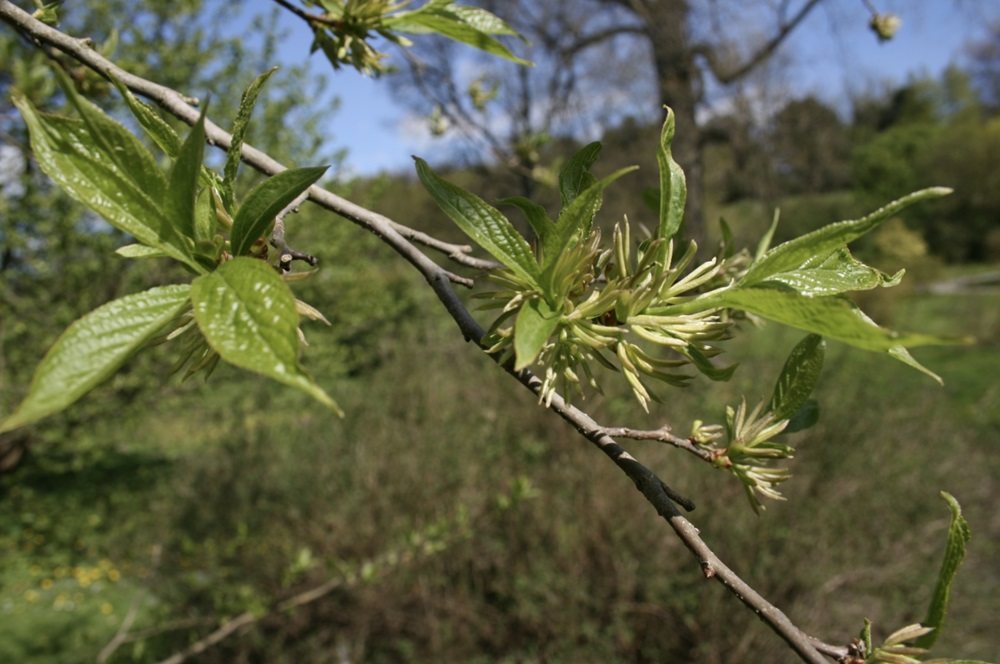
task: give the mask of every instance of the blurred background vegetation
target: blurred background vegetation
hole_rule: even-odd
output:
[[[303,396],[222,366],[208,383],[163,378],[173,359],[155,348],[61,416],[0,438],[0,662],[159,661],[247,611],[259,621],[194,658],[198,662],[791,662],[781,642],[721,588],[705,582],[688,554],[617,470],[461,338],[420,279],[371,235],[307,207],[294,220],[294,246],[322,257],[321,272],[295,289],[333,323],[308,327],[307,365],[349,414],[343,421],[315,408]],[[707,245],[718,242],[717,219],[726,219],[739,246],[755,244],[779,206],[778,241],[866,211],[928,184],[954,186],[954,196],[907,211],[858,245],[857,252],[886,271],[909,268],[902,287],[865,295],[863,304],[881,324],[902,329],[976,336],[974,347],[924,350],[918,358],[944,377],[944,389],[898,363],[833,345],[819,390],[821,424],[791,441],[799,448],[785,502],[755,518],[735,481],[654,443],[633,443],[637,456],[699,505],[694,521],[725,560],[812,635],[846,642],[868,617],[884,632],[921,619],[941,556],[949,514],[937,491],[948,490],[961,501],[975,538],[955,587],[941,654],[981,659],[1000,658],[995,628],[1000,609],[1000,455],[1000,351],[1000,170],[1000,24],[989,41],[970,43],[967,57],[945,72],[854,100],[847,116],[814,97],[787,97],[763,121],[750,113],[714,114],[701,126]],[[17,404],[41,355],[70,321],[112,297],[181,277],[157,262],[126,263],[111,252],[126,241],[53,188],[28,159],[25,133],[6,92],[12,84],[26,90],[38,106],[59,107],[43,57],[5,29],[0,31],[0,187],[0,411]],[[213,89],[212,116],[230,118],[243,85],[270,65],[281,37],[268,13],[257,18],[261,41],[247,42],[215,30],[227,3],[103,0],[64,12],[65,29],[92,36],[126,68],[182,89]],[[724,405],[764,395],[799,335],[787,329],[747,327],[729,346],[742,367],[732,382],[670,393],[661,411],[641,417],[625,388],[589,397],[586,406],[600,422],[638,427],[670,425],[683,432],[693,418],[721,420]],[[272,78],[249,140],[287,162],[349,164],[318,135],[319,112],[307,104],[321,85],[293,66]],[[640,223],[642,190],[657,183],[653,147],[660,123],[625,117],[607,126],[600,172],[638,162],[642,171],[610,189],[600,218],[610,226],[625,213]],[[571,135],[519,137],[530,149],[534,179],[492,160],[457,164],[449,177],[489,200],[530,189],[538,199],[558,203],[543,176],[579,146]],[[329,184],[353,200],[442,238],[463,241],[408,174],[350,179],[338,171]],[[339,581],[322,599],[284,611],[274,606],[326,581]],[[102,82],[78,70],[78,84],[107,108],[119,103]]]

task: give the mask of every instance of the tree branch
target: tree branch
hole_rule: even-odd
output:
[[[743,64],[729,71],[724,71],[721,64],[718,60],[714,49],[704,44],[693,46],[693,54],[703,57],[714,77],[722,84],[728,84],[744,76],[773,54],[789,35],[822,0],[808,0],[790,20],[782,22],[774,36],[747,59]]]
[[[567,403],[559,394],[553,396],[550,408],[611,459],[631,480],[697,559],[706,578],[715,578],[753,611],[807,663],[820,664],[827,662],[814,641],[795,626],[779,609],[768,602],[719,559],[701,538],[696,527],[679,513],[675,502],[691,509],[694,505],[674,492],[654,473],[629,454],[588,414]],[[485,332],[470,314],[451,286],[452,275],[432,261],[411,243],[413,232],[388,219],[314,185],[309,191],[310,199],[375,233],[421,273],[459,327],[465,339],[479,344]],[[132,90],[153,100],[176,117],[193,126],[200,115],[175,91],[124,71],[75,39],[36,20],[7,0],[0,0],[0,18],[39,42],[53,46],[103,75],[111,73]],[[181,653],[195,654],[256,620],[252,614],[244,613]],[[280,163],[249,145],[243,145],[243,162],[264,173],[271,175],[286,169]],[[204,127],[210,144],[228,149],[232,136],[207,119]],[[528,370],[514,372],[509,362],[504,368],[537,396],[543,382]],[[173,664],[184,660],[175,657],[165,661]]]

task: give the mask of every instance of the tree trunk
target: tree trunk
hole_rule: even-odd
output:
[[[687,183],[687,201],[682,232],[685,238],[696,241],[702,250],[706,249],[704,210],[704,179],[700,129],[696,121],[696,110],[702,90],[701,73],[695,61],[688,33],[690,8],[687,0],[634,0],[626,5],[641,19],[647,32],[657,79],[659,102],[673,108],[676,118],[676,132],[672,148],[674,158],[685,171]]]

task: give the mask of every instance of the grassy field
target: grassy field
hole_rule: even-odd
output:
[[[616,468],[459,337],[434,304],[414,294],[413,320],[365,347],[373,359],[361,371],[315,370],[348,414],[343,421],[317,410],[303,397],[224,368],[209,383],[146,387],[130,408],[77,425],[67,416],[46,425],[27,463],[0,481],[0,662],[92,662],[124,622],[147,638],[124,642],[109,662],[156,661],[246,610],[263,617],[274,602],[333,578],[342,585],[318,602],[271,615],[196,658],[198,662],[320,662],[341,651],[358,662],[794,662],[779,640],[718,586],[704,581],[695,562]],[[944,296],[887,293],[872,303],[880,321],[896,328],[977,336],[975,346],[918,350],[918,358],[945,378],[944,388],[900,363],[832,344],[818,394],[821,424],[794,437],[793,479],[786,485],[788,500],[755,517],[735,480],[654,443],[632,442],[629,450],[699,505],[691,517],[725,560],[808,631],[830,642],[847,642],[870,617],[879,636],[922,618],[943,549],[948,511],[938,492],[946,489],[960,500],[973,532],[972,548],[957,581],[940,655],[1000,659],[995,617],[1000,614],[1000,522],[995,505],[1000,486],[1000,295],[986,292]],[[641,416],[625,391],[615,388],[585,403],[603,423],[640,427],[669,423],[683,432],[694,418],[720,421],[724,405],[765,396],[798,332],[773,327],[749,330],[731,343],[731,357],[743,365],[732,382],[671,393],[650,416]],[[104,390],[90,398],[93,408],[112,397]],[[322,348],[325,331],[309,332],[314,347]]]

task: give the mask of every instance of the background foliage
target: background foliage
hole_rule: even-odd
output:
[[[323,257],[323,270],[296,293],[319,306],[334,325],[308,329],[312,371],[330,379],[332,395],[351,416],[342,421],[311,406],[307,398],[221,366],[211,383],[160,380],[167,358],[143,357],[68,412],[0,440],[11,466],[0,479],[0,660],[44,662],[92,661],[131,612],[137,627],[169,628],[119,649],[113,661],[156,661],[232,616],[331,577],[349,578],[386,550],[405,550],[418,531],[445,550],[346,584],[323,601],[270,619],[202,656],[199,661],[321,661],[340,651],[356,661],[692,661],[786,661],[789,655],[762,625],[692,570],[679,543],[649,525],[650,510],[630,510],[635,491],[566,428],[558,428],[471,346],[455,346],[453,325],[439,316],[427,290],[372,237],[306,207],[296,221],[296,243]],[[699,500],[700,527],[755,584],[815,634],[855,634],[859,615],[886,626],[916,622],[939,557],[947,518],[936,492],[945,487],[959,498],[976,537],[955,588],[941,651],[971,658],[998,658],[994,617],[1000,614],[1000,525],[994,508],[1000,465],[992,451],[1000,426],[998,293],[987,286],[937,296],[931,287],[990,270],[1000,254],[996,111],[989,87],[955,68],[939,80],[922,80],[858,103],[848,122],[814,99],[790,100],[769,126],[746,132],[747,146],[727,137],[706,147],[709,218],[724,216],[743,245],[760,236],[779,203],[786,237],[859,212],[900,193],[931,184],[957,187],[951,199],[913,209],[862,246],[883,270],[916,263],[914,287],[869,295],[880,322],[893,327],[977,336],[978,346],[916,353],[946,379],[943,390],[901,365],[831,346],[817,397],[824,408],[819,427],[798,437],[789,504],[772,504],[762,519],[744,509],[742,489],[667,449],[642,449],[649,464]],[[0,209],[0,411],[10,412],[43,352],[72,319],[111,298],[172,279],[170,273],[131,267],[109,256],[124,240],[52,188],[25,158],[15,178],[4,178]],[[115,58],[165,83],[193,89],[211,79],[219,118],[251,76],[269,67],[269,53],[213,33],[197,3],[101,3],[122,22]],[[798,335],[771,327],[739,340],[732,354],[744,364],[733,383],[700,386],[671,397],[671,412],[688,413],[759,390],[757,377],[777,367]],[[248,140],[302,165],[321,161],[310,118],[285,122],[303,83],[295,71],[276,74]],[[628,120],[607,130],[600,176],[637,161],[643,169],[610,190],[601,218],[616,221],[656,178],[650,149],[660,128]],[[0,35],[0,122],[3,144],[26,154],[24,128],[10,111],[7,87],[15,83],[42,104],[59,105],[39,57],[4,30]],[[411,178],[400,176],[341,183],[349,197],[439,236],[461,240]],[[516,192],[516,176],[488,164],[456,171],[448,177],[490,199]],[[588,405],[602,421],[640,420],[626,391],[613,389]],[[102,10],[66,15],[67,27],[107,42],[106,26],[84,24]],[[555,162],[577,149],[568,138],[546,146],[539,158]],[[180,46],[166,68],[151,33]],[[114,98],[94,83],[103,104]]]

